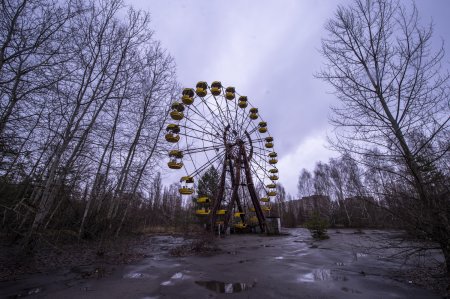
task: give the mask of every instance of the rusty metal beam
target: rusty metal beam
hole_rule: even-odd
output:
[[[235,180],[234,170],[231,159],[229,159],[229,162],[230,174],[232,182],[236,181]],[[240,200],[239,193],[236,197],[236,202],[238,209],[238,211],[242,213],[243,211],[242,205]],[[245,222],[245,216],[243,215],[239,216],[241,217],[242,222]],[[240,182],[237,182],[239,187],[242,180],[238,181]],[[238,172],[239,171],[240,173],[240,168],[236,168]]]
[[[211,212],[211,226],[210,228],[213,233],[214,229],[217,218],[217,211],[219,208],[223,199],[223,197],[225,186],[226,173],[227,163],[226,164],[227,155],[225,155],[224,158],[222,172],[221,174],[219,187],[216,194],[213,208]]]
[[[230,219],[231,219],[234,202],[238,200],[238,186],[239,188],[241,178],[240,177],[240,173],[239,169],[240,165],[240,161],[239,157],[235,160],[235,164],[236,172],[234,175],[234,180],[232,181],[232,185],[233,189],[230,201],[227,208],[228,212],[229,213],[225,216],[224,227],[224,231],[226,231],[228,227]],[[232,171],[232,167],[230,171]]]
[[[249,164],[246,153],[245,152],[245,148],[242,143],[241,148],[242,153],[243,151],[243,158],[245,174],[246,175],[247,187],[249,191],[252,202],[255,209],[256,214],[261,231],[261,232],[265,232],[266,228],[265,217],[263,213],[257,196],[252,177]]]

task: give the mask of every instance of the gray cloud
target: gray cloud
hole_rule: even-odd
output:
[[[263,118],[268,122],[270,132],[275,139],[276,149],[280,157],[280,181],[292,195],[296,195],[297,176],[301,168],[313,168],[315,162],[319,160],[325,161],[335,154],[324,148],[326,135],[329,130],[327,118],[330,104],[335,100],[328,86],[314,78],[313,74],[322,67],[322,58],[318,52],[321,39],[324,35],[324,24],[328,18],[332,17],[338,3],[345,4],[352,1],[189,1],[144,1],[130,0],[126,3],[150,11],[156,36],[168,50],[176,60],[179,80],[185,87],[194,87],[197,81],[204,80],[210,82],[220,80],[225,85],[235,86],[238,92],[247,96],[254,106],[258,107]],[[449,38],[449,22],[446,15],[450,7],[450,1],[442,0],[431,1],[421,0],[416,2],[423,21],[428,22],[433,18],[437,38]]]

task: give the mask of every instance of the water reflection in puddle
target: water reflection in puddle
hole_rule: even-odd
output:
[[[255,281],[253,284],[241,283],[228,283],[217,281],[196,281],[195,283],[217,293],[236,293],[244,291],[252,288],[256,285]]]
[[[124,275],[123,278],[136,279],[150,278],[154,278],[157,276],[153,276],[146,273],[135,272],[131,272]]]
[[[302,275],[298,278],[298,281],[305,282],[311,282],[323,280],[330,280],[331,278],[331,270],[329,269],[314,269],[313,272]]]
[[[332,274],[330,269],[314,269],[312,272],[308,273],[302,275],[297,278],[297,281],[302,282],[311,282],[322,281],[331,280],[342,281],[346,281],[349,279],[345,276],[333,275]]]
[[[33,288],[25,289],[21,292],[20,293],[13,296],[9,296],[8,298],[18,298],[30,296],[35,295],[41,293],[44,289],[41,287],[35,287],[37,288]]]
[[[277,260],[281,260],[285,258],[283,256],[279,256],[274,258]]]
[[[187,275],[182,273],[183,272],[178,272],[174,274],[173,274],[171,278],[168,280],[161,283],[162,286],[170,286],[174,285],[177,280],[183,280],[191,278],[191,277]],[[187,271],[185,272],[190,272],[188,271]]]

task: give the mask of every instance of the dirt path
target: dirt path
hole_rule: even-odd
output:
[[[304,229],[289,230],[290,236],[271,237],[252,235],[235,235],[222,239],[217,242],[222,251],[212,256],[171,257],[167,252],[173,247],[182,243],[180,239],[165,237],[158,237],[151,240],[153,246],[149,256],[137,264],[120,267],[104,278],[100,272],[97,277],[84,278],[78,274],[84,272],[82,267],[77,275],[73,270],[31,276],[20,281],[0,283],[1,292],[3,296],[29,295],[38,298],[178,298],[347,298],[441,298],[436,294],[419,287],[407,277],[396,275],[408,271],[412,265],[404,264],[402,259],[388,259],[393,250],[383,248],[381,238],[393,233],[378,231],[368,231],[364,234],[359,235],[350,230],[338,232],[330,231],[331,239],[314,243]]]

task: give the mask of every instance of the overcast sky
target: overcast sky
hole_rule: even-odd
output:
[[[155,31],[155,36],[176,60],[178,81],[185,87],[194,87],[197,81],[220,81],[226,86],[235,86],[238,92],[247,96],[254,106],[258,107],[261,115],[268,123],[270,132],[275,139],[276,150],[279,154],[280,181],[295,198],[298,175],[302,168],[312,170],[317,161],[327,161],[330,157],[338,155],[326,149],[326,136],[330,129],[328,122],[329,106],[336,100],[330,92],[330,87],[313,76],[321,67],[323,59],[318,52],[321,39],[325,34],[324,23],[333,15],[339,3],[349,3],[353,1],[297,0],[248,1],[190,0],[126,0],[135,7],[149,11],[152,17],[152,27]],[[435,25],[435,39],[438,44],[443,38],[450,44],[450,0],[421,0],[416,2],[423,23],[432,21]],[[449,54],[449,46],[445,45]],[[413,2],[403,1],[407,4]]]

